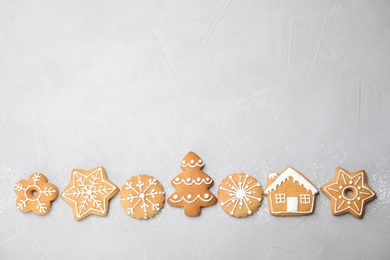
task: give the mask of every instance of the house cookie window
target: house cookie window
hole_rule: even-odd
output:
[[[276,202],[277,204],[284,203],[285,203],[285,194],[275,194]]]
[[[301,194],[300,197],[300,203],[303,204],[310,204],[310,195],[308,194]]]

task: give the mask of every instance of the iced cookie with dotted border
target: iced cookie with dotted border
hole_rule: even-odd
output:
[[[193,152],[189,152],[182,161],[180,165],[183,171],[170,182],[177,190],[170,196],[167,201],[169,205],[179,207],[184,207],[184,213],[188,216],[199,216],[201,212],[201,208],[211,206],[217,203],[217,199],[209,189],[213,184],[213,179],[201,170],[204,165],[204,161],[199,156]]]
[[[100,216],[106,216],[108,213],[109,200],[117,194],[119,190],[117,186],[107,178],[106,172],[103,167],[97,167],[91,170],[73,169],[70,178],[70,183],[61,194],[61,198],[63,199],[72,206],[74,217],[78,221],[83,219],[92,214]]]
[[[218,200],[220,204],[224,211],[233,216],[238,217],[246,217],[256,212],[261,205],[262,201],[262,193],[263,191],[260,184],[254,177],[244,173],[235,173],[230,175],[223,179],[218,189]]]
[[[377,194],[367,185],[366,174],[364,170],[360,170],[352,173],[340,167],[337,167],[333,179],[321,187],[322,192],[331,200],[331,211],[333,215],[339,215],[349,213],[358,218],[362,218],[364,214],[364,208],[365,204],[375,199]]]
[[[41,215],[45,214],[49,212],[51,207],[51,201],[55,200],[58,195],[58,190],[56,186],[52,183],[48,183],[45,175],[37,172],[31,175],[28,180],[21,180],[16,183],[14,187],[14,190],[17,196],[16,206],[20,211],[25,212],[33,211],[35,213]]]
[[[147,219],[153,217],[163,208],[164,204],[165,197],[163,188],[161,184],[158,180],[153,177],[146,174],[141,174],[136,176],[132,176],[123,186],[120,192],[120,198],[122,206],[126,213],[131,216],[138,219]]]

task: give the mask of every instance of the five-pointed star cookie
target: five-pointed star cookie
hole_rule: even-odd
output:
[[[331,202],[331,211],[333,215],[339,215],[347,213],[351,213],[353,215],[358,218],[362,218],[364,213],[364,207],[366,203],[376,198],[376,194],[368,185],[366,179],[366,174],[364,170],[359,171],[351,173],[342,168],[338,167],[335,172],[334,179],[330,181],[321,187],[321,189],[326,196],[330,198]]]
[[[108,206],[109,200],[117,194],[119,190],[118,187],[107,178],[105,170],[103,167],[98,167],[88,171],[74,168],[71,174],[70,183],[61,194],[61,197],[72,206],[74,216],[76,220],[81,220],[91,214],[102,216],[106,216],[108,212]]]

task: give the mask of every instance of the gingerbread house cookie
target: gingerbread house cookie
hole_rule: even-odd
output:
[[[264,193],[268,198],[268,206],[271,215],[278,216],[297,216],[313,214],[316,196],[319,192],[317,188],[301,173],[292,167],[288,167],[279,174],[272,172],[269,176],[266,188]]]

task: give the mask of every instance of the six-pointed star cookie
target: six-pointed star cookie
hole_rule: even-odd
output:
[[[366,174],[364,170],[359,171],[351,173],[342,168],[338,167],[335,172],[334,179],[322,186],[321,189],[326,196],[330,198],[331,202],[331,211],[333,215],[339,215],[347,213],[351,213],[353,215],[358,218],[362,218],[364,213],[364,207],[366,203],[376,198],[376,194],[368,185],[366,181]]]
[[[74,216],[76,220],[81,220],[91,214],[102,216],[106,216],[108,212],[108,204],[110,199],[118,193],[119,189],[115,184],[108,180],[104,167],[98,167],[88,171],[74,168],[71,174],[70,183],[61,194],[61,197],[72,206]]]

